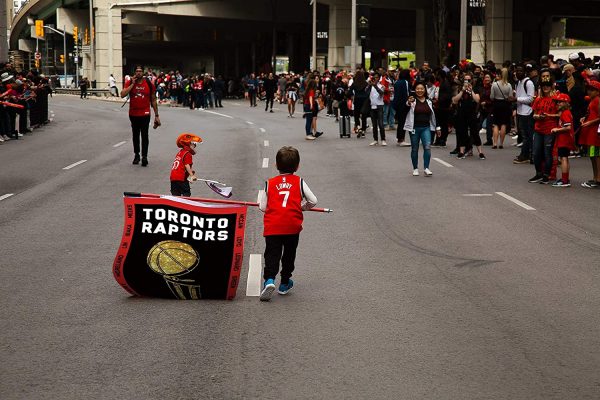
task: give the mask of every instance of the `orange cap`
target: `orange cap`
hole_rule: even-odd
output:
[[[192,142],[201,143],[202,143],[202,138],[194,134],[190,133],[181,133],[177,138],[176,143],[179,148],[184,148],[182,147],[189,146]]]

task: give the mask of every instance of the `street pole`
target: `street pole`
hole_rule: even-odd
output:
[[[313,71],[317,69],[317,0],[312,0],[313,9],[312,12],[312,51],[313,67]]]
[[[356,33],[357,29],[356,22],[356,9],[357,7],[356,0],[352,0],[351,21],[351,55],[350,68],[353,72],[356,64],[356,55],[357,51],[356,44]]]
[[[68,57],[67,53],[66,40],[66,27],[67,26],[63,25],[63,43],[64,49],[63,58],[64,64],[63,62],[64,82],[64,88],[67,88],[67,63]]]
[[[89,0],[89,19],[90,29],[89,33],[90,53],[90,82],[95,80],[95,60],[94,33],[93,6],[93,0]],[[109,21],[109,24],[112,24],[112,21]],[[113,73],[113,71],[110,71],[109,74]]]
[[[459,60],[466,59],[467,33],[467,0],[461,0],[460,19],[460,35],[459,56]]]

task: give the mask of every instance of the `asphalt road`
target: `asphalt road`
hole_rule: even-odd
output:
[[[370,140],[339,139],[333,119],[319,118],[326,135],[313,142],[304,141],[302,118],[288,119],[282,105],[272,114],[229,100],[218,114],[161,106],[162,128],[151,132],[149,167],[134,166],[127,110],[117,103],[60,96],[51,100],[55,121],[21,140],[0,145],[0,196],[14,194],[0,201],[0,323],[0,399],[505,399],[600,399],[600,191],[577,186],[592,175],[588,159],[572,160],[572,189],[560,189],[526,182],[534,173],[532,166],[511,164],[516,150],[487,150],[488,160],[449,158],[448,149],[433,149],[433,155],[451,166],[432,161],[433,178],[413,177],[409,149],[396,147],[391,133],[388,148],[367,146]],[[112,264],[122,233],[122,191],[167,193],[177,134],[187,131],[197,133],[205,140],[194,160],[198,174],[232,184],[236,199],[254,201],[264,179],[275,174],[274,157],[279,146],[295,145],[301,153],[300,175],[305,178],[323,206],[336,209],[334,215],[307,213],[297,258],[294,293],[262,304],[246,290],[249,255],[264,252],[261,213],[249,210],[242,278],[235,301],[174,301],[132,298],[112,278]],[[210,196],[208,189],[194,185],[192,194]],[[520,206],[497,192],[524,203]],[[67,171],[62,168],[87,159]]]

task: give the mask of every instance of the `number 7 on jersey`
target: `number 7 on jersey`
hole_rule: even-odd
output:
[[[284,197],[282,204],[282,207],[285,208],[286,208],[288,199],[289,197],[290,192],[288,191],[281,191],[280,190],[279,195],[283,195]]]

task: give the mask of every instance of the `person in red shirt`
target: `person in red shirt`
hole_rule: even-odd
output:
[[[555,136],[555,140],[562,173],[562,177],[552,184],[553,187],[569,187],[571,186],[569,178],[569,156],[571,151],[575,149],[574,133],[573,128],[573,117],[570,110],[570,97],[566,94],[558,93],[554,98],[560,114],[558,125],[559,126],[552,129],[552,132]]]
[[[176,140],[177,147],[181,149],[177,154],[173,163],[170,175],[171,193],[174,196],[191,196],[191,191],[189,183],[189,180],[196,181],[197,179],[195,172],[192,168],[193,164],[193,156],[195,153],[195,149],[198,144],[202,143],[202,139],[196,135],[188,133],[181,133]]]
[[[558,113],[557,106],[553,99],[553,82],[549,78],[540,82],[541,92],[541,96],[536,98],[532,106],[534,115],[533,115],[535,123],[534,127],[533,148],[533,158],[536,171],[536,175],[529,180],[530,183],[538,183],[547,184],[551,182],[549,178],[552,167],[552,154],[554,142],[554,136],[551,131],[558,126]]]
[[[140,135],[142,140],[141,153],[141,159],[143,168],[148,165],[147,154],[148,153],[149,139],[148,135],[150,119],[150,106],[154,111],[155,116],[154,123],[155,130],[161,123],[159,118],[155,87],[150,80],[144,77],[143,66],[136,66],[134,78],[126,83],[124,88],[121,92],[121,97],[123,98],[129,95],[130,103],[129,116],[131,123],[133,137],[134,155],[133,164],[140,164]]]
[[[589,155],[593,170],[593,179],[583,182],[582,186],[588,188],[595,188],[600,186],[600,82],[596,81],[589,81],[587,89],[590,100],[586,117],[581,119],[581,131],[579,139],[579,144],[587,146]]]
[[[269,301],[275,289],[275,281],[281,261],[281,281],[279,286],[278,293],[284,295],[292,289],[294,282],[290,279],[295,268],[295,256],[303,221],[303,211],[313,208],[317,203],[317,199],[303,179],[295,174],[299,166],[300,158],[298,150],[289,146],[280,148],[276,156],[276,165],[280,174],[268,180],[265,185],[265,190],[260,192],[259,203],[259,209],[264,212],[264,234],[266,244],[265,253],[264,284],[260,297],[260,301]]]

